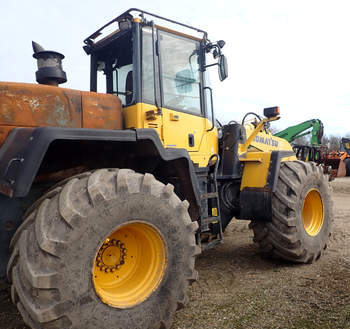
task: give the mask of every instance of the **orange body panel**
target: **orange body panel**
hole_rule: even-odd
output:
[[[52,86],[21,83],[8,83],[0,82],[0,124],[5,125],[30,127],[39,126],[81,127],[81,93],[75,90],[60,88]]]
[[[4,126],[0,125],[0,147],[6,139],[9,133],[14,127],[12,126]]]
[[[122,106],[121,102],[119,98],[113,95],[96,93],[94,92],[81,92],[82,98],[82,106],[83,112],[82,127],[87,128],[112,129],[122,129],[123,125],[122,112],[121,110]]]
[[[0,143],[2,144],[11,129],[15,127],[27,127],[48,126],[74,128],[122,129],[122,107],[120,99],[114,95],[102,94],[91,92],[83,92],[75,90],[45,85],[21,83],[0,82]]]

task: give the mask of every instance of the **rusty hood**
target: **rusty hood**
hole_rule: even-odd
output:
[[[119,98],[113,95],[82,91],[38,84],[0,82],[0,142],[2,143],[10,130],[15,127],[25,127],[48,126],[76,128],[120,129],[122,129],[122,106]]]

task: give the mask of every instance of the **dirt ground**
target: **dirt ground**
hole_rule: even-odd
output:
[[[172,329],[222,329],[226,328],[243,329],[283,328],[294,329],[350,329],[350,178],[340,178],[333,182],[334,217],[333,232],[328,248],[322,258],[312,265],[294,265],[286,262],[264,259],[259,255],[257,247],[252,241],[252,233],[248,228],[248,222],[233,221],[226,230],[223,244],[202,254],[197,260],[196,266],[199,273],[199,280],[191,286],[189,294],[190,302],[185,308],[176,313]],[[15,308],[10,302],[7,286],[3,284],[0,288],[0,328],[21,329],[27,328],[23,323]]]

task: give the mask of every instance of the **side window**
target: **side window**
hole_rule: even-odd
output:
[[[105,72],[106,64],[105,62],[100,60],[100,61],[97,62],[97,92],[101,93],[105,93],[106,91],[106,74]]]
[[[132,104],[135,99],[134,84],[133,50],[132,41],[132,37],[131,33],[123,34],[110,44],[94,54],[96,63],[97,79],[97,83],[96,90],[99,92],[104,92],[118,96],[121,100],[123,105],[126,106]]]
[[[127,105],[131,103],[133,99],[133,64],[128,64],[120,67],[115,64],[110,64],[104,61],[98,61],[97,66],[97,91],[103,93],[108,92],[118,96],[121,100],[123,105]],[[112,81],[110,89],[108,88],[109,83],[108,82],[109,78]]]
[[[174,109],[200,115],[201,114],[200,99],[200,77],[198,59],[199,42],[181,37],[164,31],[160,31],[161,73],[162,86],[164,101],[163,106],[167,108]]]
[[[120,68],[115,67],[112,72],[113,80],[113,94],[117,95],[121,100],[123,105],[130,104],[132,102],[133,90],[133,64],[129,64],[124,66],[118,67]]]
[[[144,27],[142,35],[142,101],[146,103],[154,104],[154,79],[153,59],[152,36],[152,29],[148,27]],[[158,74],[158,69],[156,66],[156,74]],[[160,81],[156,78],[156,83]]]

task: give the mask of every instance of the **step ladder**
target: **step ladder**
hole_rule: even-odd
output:
[[[222,226],[220,214],[220,209],[218,189],[217,180],[217,172],[219,161],[220,159],[218,155],[212,155],[209,160],[210,164],[214,158],[218,158],[212,171],[213,172],[209,172],[206,186],[206,190],[200,196],[203,209],[208,210],[201,214],[200,223],[200,229],[202,238],[201,245],[203,251],[209,249],[222,242],[223,236],[222,230]]]

